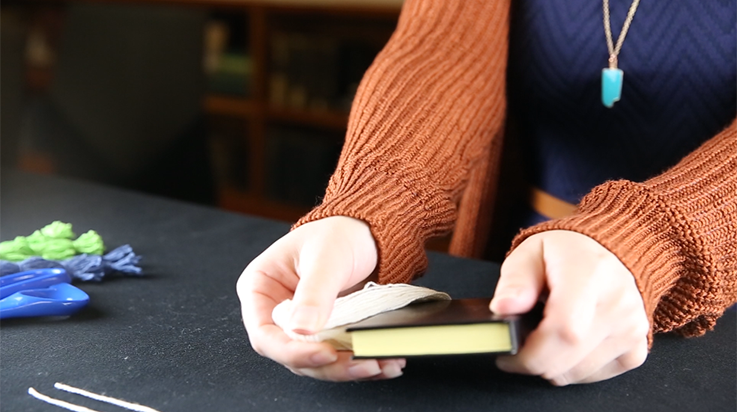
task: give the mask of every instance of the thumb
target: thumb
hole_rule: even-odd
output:
[[[535,305],[545,284],[545,266],[543,256],[543,245],[539,238],[532,236],[519,245],[505,260],[502,265],[500,278],[496,288],[494,296],[490,304],[490,309],[495,313],[505,315],[523,314],[531,310]]]
[[[295,290],[289,324],[293,331],[303,334],[311,334],[319,332],[323,327],[329,318],[336,298],[350,276],[353,265],[352,260],[346,257],[352,254],[343,252],[338,248],[304,245],[298,264],[298,271],[300,279]]]

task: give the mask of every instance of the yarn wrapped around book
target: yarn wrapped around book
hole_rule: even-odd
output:
[[[142,257],[134,253],[131,246],[126,244],[115,249],[104,255],[96,255],[84,253],[62,260],[52,260],[39,257],[31,257],[19,262],[13,262],[0,260],[0,276],[3,276],[23,271],[47,268],[64,268],[72,278],[84,281],[101,281],[107,277],[118,274],[128,276],[143,276],[143,270],[137,265]]]
[[[289,337],[295,340],[310,342],[325,342],[340,350],[352,350],[352,343],[350,335],[346,331],[346,326],[381,313],[401,308],[416,302],[438,300],[450,300],[451,298],[447,293],[436,291],[428,288],[406,284],[392,284],[380,285],[373,282],[368,282],[363,289],[337,299],[330,316],[322,331],[311,335],[305,335],[297,333],[289,329],[288,323],[292,310],[292,301],[288,299],[277,305],[272,312],[272,318],[277,326],[282,328]]]

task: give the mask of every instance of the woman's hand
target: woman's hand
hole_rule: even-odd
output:
[[[286,299],[292,299],[295,307],[290,319],[291,330],[306,334],[319,332],[328,319],[338,294],[359,284],[371,275],[377,265],[377,252],[375,242],[366,223],[352,218],[338,216],[326,218],[300,226],[277,241],[248,265],[237,283],[237,290],[241,302],[243,318],[252,347],[260,354],[281,363],[295,373],[319,379],[338,381],[400,377],[405,360],[351,360],[351,352],[338,352],[326,343],[310,343],[291,340],[272,320],[272,312],[275,306]]]
[[[647,358],[649,325],[641,296],[631,273],[612,253],[591,238],[575,232],[558,230],[540,233],[529,237],[512,252],[502,265],[500,280],[490,306],[493,312],[501,314],[518,314],[528,312],[542,295],[547,295],[543,320],[529,336],[517,355],[498,357],[497,366],[504,371],[523,374],[538,375],[559,386],[575,383],[588,383],[608,379],[640,366]]]

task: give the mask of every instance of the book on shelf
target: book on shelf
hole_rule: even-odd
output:
[[[218,64],[215,71],[208,74],[208,88],[210,92],[231,95],[249,96],[251,92],[250,87],[252,72],[252,61],[250,56],[241,52],[226,52],[219,57]]]
[[[285,301],[274,309],[274,319],[292,338],[305,341],[325,341],[340,350],[352,350],[355,358],[397,358],[427,356],[474,354],[516,354],[528,333],[535,327],[541,316],[540,307],[528,314],[516,316],[501,316],[492,313],[489,308],[490,298],[453,299],[441,292],[409,285],[381,285],[369,284],[365,289],[337,300],[326,329],[313,335],[301,335],[287,329],[285,321],[291,305],[290,301]]]
[[[335,111],[348,112],[358,84],[380,49],[355,40],[350,40],[324,35],[294,32],[276,32],[271,39],[271,54],[269,81],[269,102],[273,107],[313,111]]]
[[[245,45],[240,43],[239,36],[231,36],[238,31],[240,22],[229,19],[223,19],[213,18],[205,24],[203,68],[207,78],[207,87],[210,92],[223,94],[245,96],[250,95],[250,85],[253,72],[253,64],[251,56],[246,50]]]

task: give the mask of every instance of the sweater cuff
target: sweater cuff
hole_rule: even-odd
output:
[[[410,186],[411,182],[388,172],[352,166],[335,172],[322,203],[298,221],[293,228],[312,221],[333,216],[347,216],[365,221],[369,226],[376,243],[378,255],[378,275],[380,283],[408,283],[427,269],[427,259],[424,246],[426,240],[452,229],[452,224],[457,216],[453,202],[438,193],[425,193]],[[423,199],[436,199],[429,203]]]
[[[697,262],[706,255],[705,248],[681,213],[645,185],[628,181],[614,181],[598,186],[582,200],[575,213],[569,217],[540,224],[522,231],[513,241],[512,250],[531,235],[550,230],[569,230],[591,237],[614,254],[632,273],[641,294],[651,329],[650,333],[670,331],[683,326],[679,332],[686,335],[698,335],[713,327],[720,314],[707,314],[693,320],[694,306],[703,306],[703,296],[708,295],[714,283],[706,262]]]

